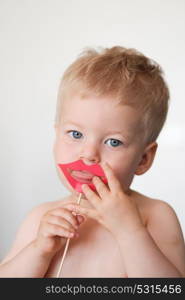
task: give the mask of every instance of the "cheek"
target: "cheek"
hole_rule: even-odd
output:
[[[135,172],[136,169],[138,164],[138,157],[136,156],[131,156],[133,155],[128,156],[124,155],[126,156],[120,160],[123,162],[116,165],[118,166],[115,166],[116,173],[120,181],[123,185],[124,187],[128,188],[130,185],[133,179]]]
[[[128,185],[132,179],[133,177],[134,171],[132,170],[134,170],[132,166],[128,164],[124,165],[121,166],[123,167],[119,169],[119,175],[120,183],[121,181],[124,185]]]
[[[66,143],[61,139],[56,138],[53,148],[53,152],[56,164],[57,163],[64,163],[70,161],[71,161],[71,157],[72,149],[70,145]]]

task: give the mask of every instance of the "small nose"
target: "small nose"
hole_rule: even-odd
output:
[[[80,158],[81,159],[83,160],[84,164],[89,165],[96,164],[100,162],[100,157],[97,144],[96,145],[93,143],[89,143],[88,145],[86,144],[84,145],[81,153]]]

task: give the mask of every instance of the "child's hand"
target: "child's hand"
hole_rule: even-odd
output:
[[[120,234],[128,233],[131,234],[135,231],[143,228],[143,224],[136,206],[132,198],[124,192],[122,187],[119,181],[114,174],[114,173],[110,166],[107,164],[102,166],[104,171],[107,178],[109,187],[103,183],[100,178],[93,178],[93,183],[96,188],[96,192],[90,189],[87,184],[82,185],[82,189],[87,199],[91,204],[93,208],[85,208],[74,203],[70,208],[74,210],[76,213],[83,214],[98,221],[102,225],[106,228],[116,236]]]
[[[65,244],[66,238],[70,238],[79,237],[77,232],[79,225],[83,222],[84,218],[81,216],[76,216],[76,218],[68,208],[72,203],[66,203],[61,207],[50,210],[42,217],[35,242],[36,247],[42,250],[42,254],[53,255]]]

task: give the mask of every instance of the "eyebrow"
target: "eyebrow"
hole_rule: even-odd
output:
[[[107,133],[108,134],[120,134],[125,138],[130,138],[130,135],[126,134],[128,135],[124,135],[123,132],[119,131],[114,131],[112,130]],[[66,125],[64,124],[71,124],[75,126],[77,126],[81,128],[83,127],[81,125],[74,122],[66,121],[62,124]]]

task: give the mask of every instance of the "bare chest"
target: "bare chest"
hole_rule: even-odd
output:
[[[68,251],[63,264],[61,273],[61,277],[75,278],[82,277],[126,277],[123,259],[116,241],[110,233],[104,229],[100,230],[96,230],[96,228],[93,230],[85,230],[81,229],[83,230],[79,231],[80,235],[77,239],[70,240]],[[63,253],[63,248],[62,251],[59,251],[52,260],[46,275],[44,277],[56,277]]]

